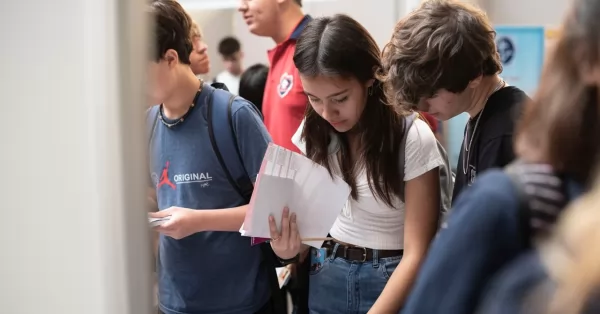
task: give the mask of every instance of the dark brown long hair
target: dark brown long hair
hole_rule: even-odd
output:
[[[366,105],[358,123],[352,131],[360,134],[360,147],[357,163],[352,162],[348,139],[344,134],[339,134],[340,146],[337,154],[343,179],[352,187],[351,195],[354,199],[358,198],[356,176],[363,166],[366,171],[370,189],[375,196],[389,206],[393,207],[393,195],[400,197],[401,181],[405,179],[400,176],[399,161],[400,144],[404,131],[404,115],[386,103],[381,81],[378,79],[381,68],[380,51],[375,41],[364,27],[347,15],[338,14],[331,17],[318,18],[309,23],[297,42],[294,57],[294,62],[301,75],[306,77],[327,76],[332,77],[355,78],[362,83],[366,83],[374,79],[375,81],[368,94]],[[306,144],[307,157],[326,168],[332,174],[328,146],[331,140],[330,134],[336,131],[308,105],[302,137]]]
[[[598,155],[600,144],[600,123],[598,91],[599,78],[595,75],[600,67],[600,18],[600,2],[595,0],[577,0],[565,21],[558,40],[545,67],[537,93],[531,102],[526,106],[523,118],[517,128],[516,151],[523,159],[539,162],[547,162],[557,169],[573,176],[584,183],[588,181]]]

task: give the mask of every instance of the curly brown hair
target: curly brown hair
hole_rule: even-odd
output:
[[[493,75],[502,72],[502,67],[495,43],[495,32],[485,13],[473,6],[450,0],[430,0],[425,2],[417,9],[397,23],[390,41],[384,48],[382,62],[384,70],[387,74],[384,81],[388,103],[396,105],[403,105],[413,109],[422,98],[432,97],[440,88],[455,93],[459,93],[465,90],[470,82],[480,76]]]

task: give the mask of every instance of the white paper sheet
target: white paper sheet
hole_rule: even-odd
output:
[[[150,227],[154,227],[153,228],[161,225],[170,220],[171,216],[165,216],[167,217],[158,218],[154,218],[148,217]]]
[[[331,177],[326,169],[303,156],[272,143],[268,148],[260,170],[255,188],[241,233],[246,236],[270,238],[268,219],[269,215],[274,215],[279,228],[283,209],[286,205],[296,215],[300,234],[302,238],[322,238],[326,236],[346,202],[350,194],[350,187],[338,176]],[[324,241],[313,241],[304,243],[316,247],[320,247]]]

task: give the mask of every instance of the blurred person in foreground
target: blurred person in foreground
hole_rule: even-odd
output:
[[[191,39],[193,47],[189,57],[190,61],[190,66],[193,73],[197,76],[208,74],[210,70],[210,62],[207,50],[207,46],[203,39],[201,31],[198,25],[195,21],[192,21],[190,32]]]
[[[521,112],[522,103],[528,96],[517,87],[509,86],[500,76],[502,67],[495,41],[495,33],[491,23],[483,11],[469,4],[451,0],[428,0],[396,24],[390,41],[385,47],[383,53],[383,65],[388,74],[386,82],[389,103],[426,112],[435,118],[444,121],[466,112],[470,118],[465,128],[465,134],[458,161],[453,200],[468,186],[472,185],[477,175],[491,168],[505,166],[515,158],[512,145],[514,126]]]
[[[459,196],[447,223],[434,240],[403,313],[409,314],[426,313],[473,313],[482,302],[484,288],[493,283],[493,278],[514,261],[531,250],[537,242],[549,236],[566,205],[577,198],[591,185],[600,147],[600,123],[598,89],[600,85],[600,21],[597,17],[600,12],[600,3],[594,0],[578,0],[568,15],[560,38],[546,63],[538,90],[533,99],[525,107],[523,118],[517,126],[515,148],[519,161],[502,170],[491,170],[479,177],[473,186]],[[510,310],[502,313],[518,313]]]
[[[522,125],[527,136],[518,141],[519,150],[531,157],[547,159],[558,165],[568,166],[566,173],[576,174],[577,181],[588,184],[592,181],[592,162],[597,161],[599,146],[600,126],[600,18],[600,3],[596,0],[574,0],[569,10],[558,40],[552,52],[533,106],[529,109],[529,121],[532,125]],[[482,306],[481,313],[496,314],[540,313],[559,314],[600,313],[600,200],[600,176],[596,176],[594,189],[569,209],[549,242],[541,244],[538,249],[525,254],[500,274],[493,283]],[[541,115],[540,120],[533,120],[533,115]],[[550,120],[552,128],[543,126]],[[537,133],[533,131],[542,126]]]
[[[499,273],[490,284],[478,312],[488,314],[568,314],[600,313],[600,248],[600,176],[597,176],[596,183],[591,191],[568,207],[558,223],[553,235],[547,241],[540,241],[536,249],[522,255]]]
[[[160,234],[158,249],[157,265],[159,310],[165,314],[276,314],[272,308],[269,276],[274,270],[265,264],[261,247],[251,245],[250,238],[241,236],[239,232],[247,209],[246,200],[229,180],[215,153],[207,129],[207,103],[214,102],[214,107],[231,105],[231,122],[242,165],[250,180],[254,183],[270,138],[257,111],[252,104],[223,90],[218,90],[198,79],[192,71],[190,56],[193,46],[189,33],[193,21],[176,0],[155,0],[149,6],[154,28],[151,34],[155,49],[148,67],[148,94],[155,105],[148,112],[150,172],[156,194],[159,211],[149,215],[155,218],[169,217],[168,221],[152,229]],[[216,136],[217,140],[224,140],[223,136]]]

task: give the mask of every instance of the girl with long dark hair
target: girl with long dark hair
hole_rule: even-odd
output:
[[[372,310],[378,313],[396,313],[401,308],[437,228],[440,208],[440,188],[439,167],[444,164],[433,133],[425,121],[411,119],[414,115],[389,105],[386,101],[379,73],[381,69],[380,52],[377,44],[363,26],[345,14],[315,19],[310,22],[298,40],[293,61],[299,70],[304,90],[310,102],[303,122],[292,140],[308,158],[328,169],[331,174],[341,176],[351,187],[351,195],[330,231],[332,241],[326,241],[321,250],[312,249],[312,255],[323,260],[312,264],[310,277],[309,306],[311,313],[365,313]],[[293,209],[285,209],[280,232],[271,218],[271,244],[276,254],[283,260],[294,258],[302,249]],[[399,161],[402,153],[405,157],[403,162]]]

